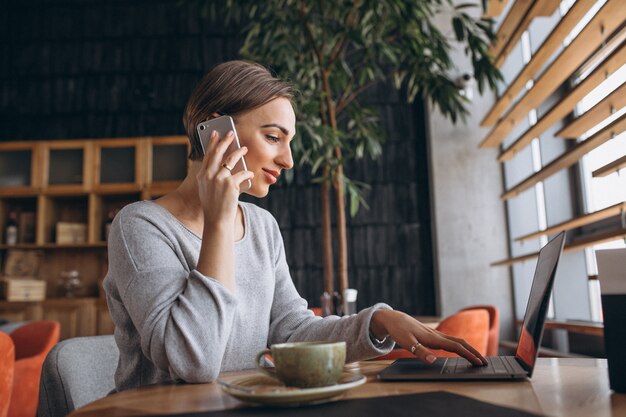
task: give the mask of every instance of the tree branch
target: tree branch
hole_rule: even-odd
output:
[[[367,82],[358,88],[352,93],[341,103],[337,105],[336,110],[337,115],[344,109],[360,94],[367,89],[381,81],[381,79],[374,79]]]

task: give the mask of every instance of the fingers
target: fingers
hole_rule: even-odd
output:
[[[229,167],[234,168],[242,157],[243,157],[243,155],[247,154],[248,150],[247,147],[243,147],[234,151],[225,157],[224,161]]]
[[[432,352],[423,345],[416,340],[415,344],[411,346],[408,350],[411,351],[413,350],[413,346],[416,346],[412,353],[416,356],[415,357],[425,363],[432,364],[436,359]]]
[[[224,137],[220,138],[218,131],[212,131],[209,141],[207,143],[207,147],[203,161],[203,164],[205,168],[211,167],[216,170],[219,168],[224,158],[224,154],[234,139],[234,133],[231,131],[227,133]]]
[[[463,339],[456,339],[457,342],[460,343],[469,351],[475,356],[480,359],[480,360],[483,365],[487,365],[487,360],[473,347],[466,341]]]
[[[486,359],[465,341],[466,340],[445,336],[444,339],[445,340],[442,344],[443,349],[447,351],[456,353],[460,356],[463,357],[475,365],[486,365],[487,363]]]
[[[254,175],[255,174],[251,171],[244,171],[242,170],[232,175],[232,181],[236,184],[237,184],[239,189],[244,191],[248,189],[249,188],[247,184],[243,183],[253,179]]]

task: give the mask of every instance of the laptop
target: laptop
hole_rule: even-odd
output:
[[[439,358],[432,364],[426,364],[414,358],[403,358],[397,360],[379,374],[378,378],[385,381],[418,380],[501,380],[524,379],[531,377],[538,354],[551,294],[558,264],[565,240],[564,230],[546,244],[540,251],[521,332],[519,337],[515,356],[499,356],[487,357],[488,366],[475,366],[465,359],[460,357],[446,358]]]

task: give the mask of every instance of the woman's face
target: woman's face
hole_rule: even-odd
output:
[[[248,170],[253,171],[252,188],[245,192],[257,197],[265,197],[269,191],[269,187],[275,183],[283,170],[293,168],[293,161],[290,146],[290,142],[295,134],[295,113],[289,100],[285,98],[277,98],[260,107],[238,115],[234,119],[241,146],[247,146],[248,152],[244,157]]]

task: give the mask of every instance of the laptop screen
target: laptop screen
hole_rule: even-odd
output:
[[[546,316],[549,304],[551,292],[557,268],[558,261],[564,244],[565,232],[561,232],[541,249],[538,260],[521,331],[515,356],[519,360],[529,373],[531,373],[535,363],[540,345]]]

